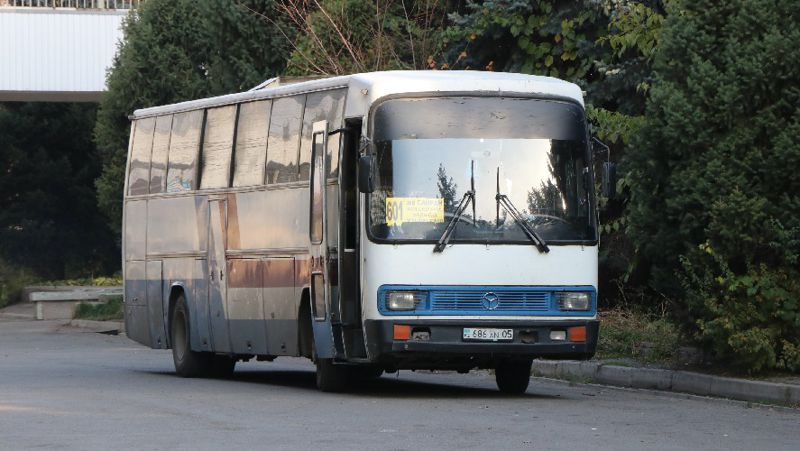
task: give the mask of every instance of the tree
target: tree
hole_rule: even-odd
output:
[[[365,0],[288,0],[280,4],[279,10],[299,33],[289,60],[287,72],[294,75],[339,75],[369,71],[431,68],[431,62],[439,50],[441,33],[447,22],[447,13],[455,8],[459,2],[439,0],[388,0],[377,2]],[[264,17],[271,22],[275,22],[274,18]]]
[[[287,38],[276,25],[262,21],[260,15],[276,15],[276,2],[269,0],[242,0],[236,3],[225,0],[149,0],[130,13],[124,24],[124,37],[107,79],[108,91],[102,100],[95,129],[96,142],[103,158],[103,173],[97,181],[98,202],[115,230],[120,230],[125,161],[130,128],[128,117],[135,109],[245,90],[277,74],[283,69],[288,52]]]
[[[800,10],[795,3],[758,0],[734,0],[727,2],[681,0],[669,3],[668,13],[655,59],[656,79],[651,88],[644,124],[627,159],[632,181],[630,234],[649,269],[649,284],[672,300],[691,328],[719,357],[754,371],[779,366],[800,371],[800,270],[800,177],[796,174],[800,163],[800,89],[800,67],[796,63],[800,57]]]
[[[95,118],[96,106],[87,104],[42,103],[0,103],[0,165],[3,169],[0,178],[0,259],[16,267],[30,268],[39,276],[53,279],[109,272],[118,266],[118,255],[115,251],[115,241],[97,208],[93,183],[100,171],[100,163],[91,138],[91,129]]]

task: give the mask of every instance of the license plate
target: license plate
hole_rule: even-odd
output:
[[[478,328],[463,328],[463,339],[466,340],[491,341],[513,341],[513,329]]]

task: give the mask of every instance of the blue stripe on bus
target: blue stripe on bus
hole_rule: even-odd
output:
[[[590,317],[595,315],[597,304],[597,293],[593,286],[495,286],[485,285],[473,286],[451,285],[381,285],[378,291],[378,308],[381,315],[394,316],[402,315],[483,316],[551,316]],[[389,310],[386,305],[389,291],[405,291],[428,293],[417,305],[417,309],[399,311]],[[566,311],[559,309],[556,292],[588,292],[590,296],[590,308],[586,311]],[[484,307],[483,296],[492,292],[497,298],[497,306],[491,310]]]

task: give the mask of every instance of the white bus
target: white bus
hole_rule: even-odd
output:
[[[590,139],[580,87],[554,78],[502,73],[439,71],[398,71],[358,74],[262,88],[247,92],[138,110],[133,115],[125,188],[123,255],[127,336],[152,348],[171,348],[179,376],[225,376],[232,372],[237,361],[272,360],[278,356],[306,356],[315,362],[318,388],[327,391],[341,390],[352,380],[404,369],[494,369],[499,390],[516,394],[527,389],[533,357],[587,359],[594,354],[598,337],[597,300],[598,233]]]

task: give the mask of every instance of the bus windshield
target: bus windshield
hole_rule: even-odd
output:
[[[523,218],[544,241],[551,244],[593,241],[595,236],[587,186],[589,182],[584,122],[580,108],[569,103],[531,99],[481,98],[443,98],[386,101],[376,110],[375,129],[376,190],[369,196],[369,231],[374,240],[427,242],[438,241],[468,191],[474,191],[473,199],[459,218],[449,242],[514,243],[531,243],[522,228],[499,202],[498,194],[506,196]],[[378,122],[403,121],[402,125]]]

